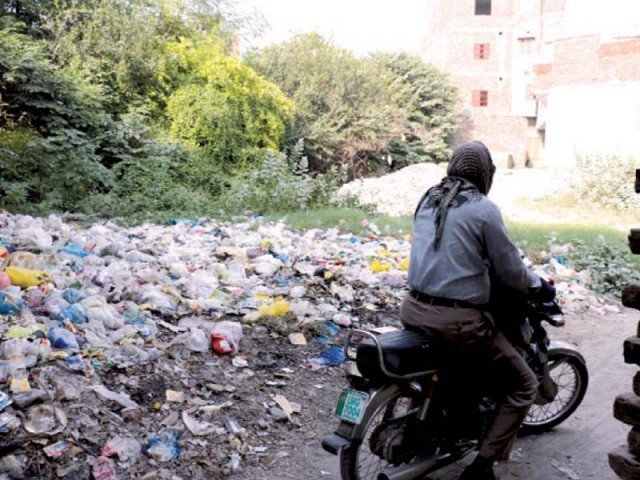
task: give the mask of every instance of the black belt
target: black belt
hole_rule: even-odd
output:
[[[466,301],[456,300],[439,297],[435,297],[418,291],[413,289],[408,293],[419,302],[431,305],[453,308],[465,308],[483,311],[487,310],[487,305],[474,304]]]

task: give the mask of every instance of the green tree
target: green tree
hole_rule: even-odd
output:
[[[449,154],[452,140],[459,127],[459,116],[456,112],[457,90],[447,75],[432,65],[426,64],[419,58],[405,54],[380,54],[373,55],[372,61],[380,69],[388,70],[391,75],[393,88],[397,93],[398,106],[403,108],[406,114],[403,135],[391,141],[387,149],[381,153],[392,158],[394,167],[402,167],[410,164],[427,161],[436,162],[446,161]]]
[[[18,26],[0,17],[0,179],[0,197],[4,206],[22,207],[27,203],[43,204],[47,208],[75,208],[80,200],[90,192],[106,188],[111,184],[111,173],[100,163],[98,136],[110,128],[110,118],[103,114],[99,98],[91,87],[67,76],[48,60],[43,44],[18,31]]]
[[[243,169],[253,157],[253,153],[258,149],[278,149],[285,130],[285,125],[293,109],[293,105],[276,86],[265,80],[238,59],[224,54],[210,41],[196,41],[184,40],[169,49],[173,62],[167,66],[167,79],[182,85],[173,92],[168,100],[167,113],[169,130],[173,137],[203,152],[197,165],[192,165],[194,178],[200,179],[202,187],[206,185],[211,179],[222,172],[236,172]]]
[[[247,56],[247,62],[261,74],[278,85],[296,105],[295,115],[289,127],[287,143],[292,146],[301,138],[305,139],[306,151],[311,169],[323,171],[334,165],[347,167],[353,176],[371,171],[371,161],[379,151],[387,147],[390,141],[401,133],[405,115],[398,107],[390,83],[389,72],[361,59],[345,49],[341,49],[317,34],[304,34]]]

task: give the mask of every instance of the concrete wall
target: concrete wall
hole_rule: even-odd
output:
[[[549,91],[547,100],[546,125],[545,161],[555,166],[570,166],[575,164],[576,155],[615,155],[640,157],[640,81],[631,83],[617,83],[554,87]]]

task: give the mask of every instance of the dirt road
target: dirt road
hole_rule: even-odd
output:
[[[607,451],[623,443],[629,429],[612,418],[612,405],[615,395],[631,390],[631,379],[637,369],[624,364],[622,360],[622,342],[626,337],[635,333],[639,317],[636,312],[626,311],[621,314],[612,314],[605,317],[589,315],[569,317],[566,329],[550,331],[552,338],[576,344],[586,357],[591,377],[589,389],[582,405],[572,418],[551,433],[519,439],[510,462],[498,466],[497,472],[502,480],[544,480],[555,479],[584,480],[588,479],[607,480],[615,479],[607,464]],[[337,458],[323,452],[320,446],[321,438],[335,426],[332,413],[339,392],[344,384],[339,368],[330,372],[316,373],[304,377],[304,381],[309,383],[306,390],[302,384],[295,387],[304,407],[297,426],[291,426],[289,431],[269,432],[279,437],[277,452],[269,452],[274,459],[267,464],[247,466],[236,478],[274,480],[297,479],[317,479],[340,480]],[[429,480],[455,480],[464,465],[456,465],[435,475],[429,476]]]

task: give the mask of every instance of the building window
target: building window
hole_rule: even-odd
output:
[[[490,47],[489,44],[475,44],[474,51],[474,58],[480,60],[485,60],[489,58]]]
[[[472,93],[472,107],[484,107],[488,106],[488,90],[474,90]]]
[[[475,15],[491,15],[492,11],[492,0],[476,0],[475,3]]]

